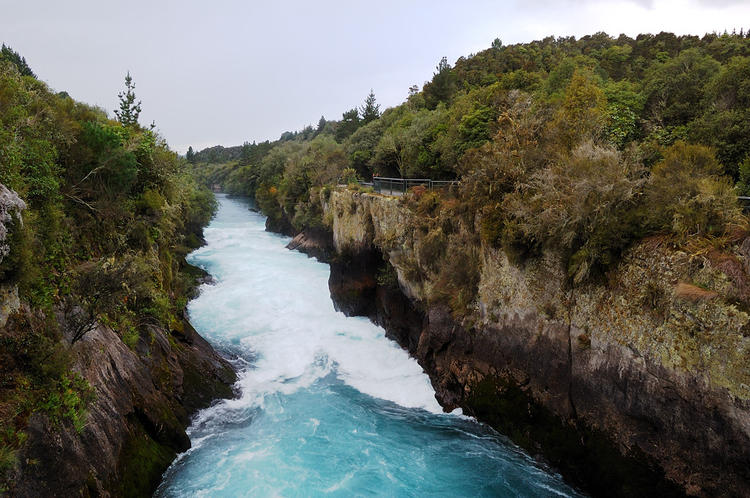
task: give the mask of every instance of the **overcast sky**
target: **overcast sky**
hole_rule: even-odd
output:
[[[321,115],[339,120],[342,112],[361,103],[372,87],[383,109],[403,102],[410,86],[428,81],[442,55],[452,63],[459,57],[487,48],[497,36],[506,44],[530,41],[548,36],[587,35],[603,30],[612,35],[666,32],[697,34],[750,27],[750,0],[498,0],[494,1],[390,0],[374,2],[318,0],[314,1],[255,2],[248,0],[130,0],[126,2],[106,0],[0,0],[0,39],[23,55],[34,71],[56,91],[65,90],[76,99],[113,111],[127,70],[134,76],[137,96],[142,102],[141,124],[154,123],[173,148],[183,153],[190,144],[197,150],[214,144],[236,145],[246,141],[276,139],[282,132],[316,124]]]

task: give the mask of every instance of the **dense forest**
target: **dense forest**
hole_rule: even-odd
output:
[[[109,325],[132,350],[147,333],[146,326],[158,326],[166,330],[180,329],[184,306],[195,283],[185,270],[184,255],[200,244],[201,230],[213,214],[216,204],[210,191],[197,185],[185,171],[185,162],[154,132],[137,124],[141,104],[135,100],[134,85],[128,74],[116,120],[110,119],[103,110],[74,101],[65,92],[55,93],[37,79],[23,57],[4,45],[0,54],[0,184],[16,192],[27,206],[19,216],[0,217],[3,238],[9,232],[9,253],[0,252],[0,285],[17,287],[22,307],[0,331],[0,494],[8,490],[21,446],[26,442],[25,425],[34,413],[44,413],[55,426],[73,426],[80,432],[86,423],[86,408],[93,394],[91,386],[70,368],[70,348],[97,324]]]
[[[744,32],[679,37],[669,33],[614,38],[602,32],[581,38],[563,37],[506,46],[497,38],[487,50],[458,60],[452,67],[444,57],[423,89],[413,86],[405,103],[381,113],[372,92],[361,107],[346,111],[338,122],[321,119],[317,127],[284,134],[277,142],[244,143],[236,159],[226,162],[202,162],[203,153],[191,154],[190,160],[205,183],[222,185],[228,192],[253,196],[272,220],[287,219],[296,231],[324,226],[319,196],[336,183],[353,183],[374,175],[461,180],[456,195],[427,193],[414,206],[435,223],[424,229],[435,230],[435,254],[439,256],[450,242],[450,221],[464,217],[482,242],[503,247],[511,256],[525,258],[549,249],[561,253],[574,284],[603,273],[632,241],[660,233],[676,244],[693,244],[696,251],[729,243],[747,232],[748,224],[735,197],[750,193],[750,39]]]

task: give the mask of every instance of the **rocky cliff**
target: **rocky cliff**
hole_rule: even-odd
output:
[[[334,299],[345,313],[369,315],[415,356],[429,374],[444,409],[459,407],[510,436],[515,442],[559,468],[570,481],[599,496],[693,495],[702,496],[750,496],[750,276],[750,240],[727,251],[704,249],[689,252],[678,250],[662,238],[647,239],[628,250],[617,267],[593,283],[573,287],[560,260],[550,253],[520,260],[462,234],[475,219],[425,221],[432,213],[419,213],[409,200],[339,189],[322,202],[337,254],[332,263],[331,288]],[[468,300],[445,279],[446,270],[469,276],[475,292]]]
[[[21,300],[13,274],[0,272],[0,419],[12,445],[1,447],[2,467],[0,494],[22,497],[73,496],[150,496],[176,454],[190,448],[190,442],[185,430],[193,413],[221,397],[231,397],[235,375],[232,366],[198,335],[185,319],[172,325],[171,332],[150,324],[129,347],[110,326],[97,322],[80,340],[73,337],[69,321],[76,316],[54,306],[49,310],[32,309]],[[13,241],[22,226],[21,211],[26,207],[15,193],[0,185],[0,261],[14,256]],[[40,390],[29,379],[58,376],[60,391],[28,394]],[[43,365],[44,371],[33,371],[36,365]],[[81,392],[86,392],[87,404],[81,398]]]
[[[0,264],[2,265],[4,259],[10,255],[11,249],[11,241],[14,227],[22,226],[23,222],[22,212],[26,209],[25,202],[14,192],[0,183]],[[17,285],[13,282],[3,280],[4,274],[0,265],[0,327],[4,326],[9,316],[20,307]]]
[[[10,494],[21,497],[58,496],[149,496],[160,482],[162,474],[178,453],[188,449],[191,443],[185,432],[191,415],[218,398],[232,396],[231,385],[236,378],[231,365],[221,357],[185,322],[181,341],[174,341],[169,333],[156,327],[150,328],[148,336],[142,336],[135,349],[129,349],[109,327],[99,326],[69,348],[74,371],[89,383],[94,392],[81,429],[66,421],[52,420],[42,412],[31,415],[25,431],[29,438],[20,455],[20,465]],[[9,322],[4,333],[14,333],[17,327],[27,326],[29,317],[19,312]]]

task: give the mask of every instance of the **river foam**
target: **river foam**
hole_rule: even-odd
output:
[[[346,317],[333,308],[327,285],[329,266],[284,248],[289,239],[264,231],[264,217],[249,210],[245,201],[219,196],[220,211],[205,232],[207,245],[191,254],[190,261],[211,272],[217,283],[203,286],[199,297],[189,304],[190,319],[198,331],[220,350],[239,357],[238,398],[217,403],[196,416],[189,430],[193,447],[173,464],[157,492],[159,496],[332,496],[373,495],[398,496],[571,496],[575,494],[555,475],[543,469],[493,431],[464,417],[443,414],[428,378],[416,361],[385,336],[383,329],[362,318]]]

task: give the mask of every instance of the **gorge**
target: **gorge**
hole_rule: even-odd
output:
[[[428,379],[417,363],[365,318],[349,318],[334,310],[328,291],[328,266],[284,248],[289,238],[266,232],[264,216],[248,210],[247,201],[221,196],[218,214],[205,231],[207,245],[191,254],[190,260],[216,277],[216,283],[203,286],[200,296],[188,306],[192,323],[217,348],[239,358],[239,398],[223,401],[199,413],[188,432],[194,445],[172,465],[156,496],[358,495],[367,493],[404,496],[444,495],[457,496],[579,496],[572,489],[493,430],[458,414],[442,414]]]
[[[748,403],[746,355],[748,314],[736,308],[730,297],[744,282],[729,266],[747,260],[746,242],[734,248],[736,256],[710,256],[697,263],[688,255],[651,241],[633,248],[606,282],[571,289],[558,261],[549,256],[517,264],[485,245],[477,247],[479,271],[477,307],[458,319],[445,303],[430,298],[432,287],[440,284],[439,269],[458,264],[450,252],[436,261],[424,258],[434,226],[408,206],[410,200],[338,188],[320,199],[332,229],[327,248],[334,257],[330,288],[341,310],[371,317],[418,359],[430,376],[441,404],[449,410],[457,406],[498,428],[528,450],[537,451],[561,468],[568,478],[598,495],[716,495],[741,496],[747,492]],[[711,282],[714,289],[724,282],[723,294],[691,293],[686,281]],[[397,283],[382,281],[384,267],[395,270]],[[318,251],[327,240],[318,236],[312,244]]]
[[[301,109],[291,96],[328,110],[307,95],[308,85],[324,83],[324,94],[344,98],[343,79],[289,78],[295,89],[273,100],[242,87],[226,92],[225,63],[208,71],[213,87],[189,94],[190,103],[218,96],[232,111],[210,108],[211,119],[194,119],[197,107],[175,102],[175,76],[136,96],[134,78],[128,70],[115,117],[47,85],[19,53],[3,43],[0,49],[0,496],[45,496],[427,495],[469,496],[750,497],[750,34],[741,29],[730,33],[553,36],[505,45],[498,37],[485,49],[454,61],[441,57],[429,82],[409,87],[406,99],[382,110],[373,91],[336,119],[277,134],[270,118]],[[155,124],[140,125],[141,100],[160,87],[169,119],[176,117],[203,151],[180,139],[172,149]],[[249,133],[248,123],[265,131],[240,145],[221,147],[213,124],[233,116],[240,121],[231,133]],[[285,52],[251,82],[281,82],[279,68],[318,69],[317,56],[304,68]],[[274,108],[269,116],[241,110],[242,104],[262,101]],[[356,67],[323,57],[332,64],[326,77]],[[185,63],[192,73],[186,84],[205,72]],[[106,60],[124,65],[114,50]],[[392,105],[395,93],[378,90]],[[166,54],[149,46],[148,57]]]

